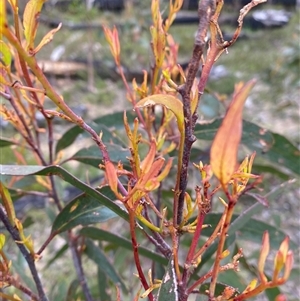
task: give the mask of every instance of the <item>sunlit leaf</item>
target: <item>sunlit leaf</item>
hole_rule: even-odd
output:
[[[1,36],[2,32],[2,28],[3,28],[6,22],[6,1],[2,0],[1,2],[0,0],[0,38],[2,38]]]
[[[176,117],[178,125],[180,132],[182,132],[184,127],[184,123],[183,106],[181,101],[177,98],[171,95],[159,94],[155,94],[157,95],[152,95],[145,98],[138,102],[136,105],[137,108],[148,107],[156,105],[162,105],[173,112]]]
[[[15,223],[15,220],[16,216],[14,207],[12,199],[10,195],[9,191],[1,181],[0,182],[0,194],[2,201],[4,207],[9,220],[12,226],[13,225],[14,227]]]
[[[51,232],[57,234],[73,228],[79,225],[87,225],[97,223],[101,223],[106,221],[117,216],[114,212],[99,203],[99,200],[93,198],[89,196],[84,193],[80,195],[73,200],[59,213],[54,222],[52,228]],[[104,190],[108,190],[109,193],[109,189],[105,188],[107,189],[102,190],[102,197],[106,198]]]
[[[27,48],[31,51],[34,47],[34,40],[36,35],[38,24],[38,19],[42,8],[44,3],[47,0],[30,0],[27,4],[24,11],[23,18],[24,33],[27,44]]]
[[[0,233],[0,252],[5,244],[5,235],[2,233]]]
[[[242,117],[243,105],[247,98],[250,91],[256,82],[253,80],[242,86],[240,85],[237,87],[231,104],[216,135],[211,148],[210,157],[210,163],[213,171],[216,176],[224,186],[228,183],[236,169],[237,163],[237,153],[242,134]]]
[[[52,41],[55,33],[61,28],[62,24],[63,23],[60,23],[57,28],[53,29],[45,35],[37,47],[34,49],[32,54],[35,54],[41,50],[44,46]]]
[[[159,301],[177,301],[179,300],[178,291],[178,283],[174,265],[174,260],[175,259],[171,258],[168,265],[166,269],[166,272],[162,280],[162,282],[160,288],[158,292],[157,299]]]
[[[12,58],[11,55],[10,50],[7,44],[1,40],[0,41],[0,62],[3,62],[6,67],[10,66]]]

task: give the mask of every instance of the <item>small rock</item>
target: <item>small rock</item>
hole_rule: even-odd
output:
[[[229,73],[228,69],[223,65],[216,65],[215,67],[214,65],[210,73],[210,79],[215,80],[217,80],[227,76]]]
[[[64,45],[60,45],[56,47],[55,48],[52,52],[50,56],[50,60],[53,61],[59,61],[64,53],[65,53],[66,47]]]
[[[288,24],[289,21],[291,17],[291,13],[284,10],[266,9],[262,10],[260,10],[254,11],[251,17],[250,22],[251,26],[255,29],[262,28],[274,28],[281,27]]]

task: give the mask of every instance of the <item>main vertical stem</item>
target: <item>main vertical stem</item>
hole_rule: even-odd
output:
[[[198,14],[199,16],[199,23],[196,37],[194,45],[193,54],[188,67],[188,73],[186,79],[186,83],[180,87],[178,92],[180,93],[182,97],[185,125],[185,137],[182,161],[182,167],[180,173],[180,182],[179,186],[180,192],[178,200],[177,213],[177,224],[181,224],[184,204],[184,198],[187,185],[188,171],[189,159],[190,161],[191,148],[196,139],[194,135],[194,127],[198,117],[196,113],[192,114],[191,109],[190,93],[200,65],[200,61],[204,51],[206,42],[205,39],[206,38],[211,16],[214,14],[215,6],[215,0],[202,0],[199,4]]]

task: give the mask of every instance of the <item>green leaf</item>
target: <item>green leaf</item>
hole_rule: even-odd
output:
[[[157,301],[177,301],[179,300],[178,293],[178,286],[176,274],[174,264],[174,260],[175,259],[171,258],[167,267],[166,272],[162,280],[161,286],[160,286],[157,297]]]
[[[102,130],[103,136],[103,142],[112,142],[120,144],[122,143],[120,139],[117,138],[115,131],[119,130],[124,128],[123,117],[124,111],[114,113],[105,115],[93,120],[93,122],[89,125],[99,134]],[[67,131],[63,135],[59,140],[56,146],[56,153],[66,148],[72,144],[81,133],[85,137],[90,137],[88,133],[86,133],[83,129],[78,126],[74,126]],[[136,116],[133,110],[126,111],[128,122],[131,124]]]
[[[265,292],[266,295],[269,300],[270,301],[274,301],[278,295],[280,295],[281,292],[280,291],[278,287],[273,287],[275,288],[267,289]]]
[[[84,137],[90,137],[90,135],[81,128],[78,126],[73,126],[73,127],[66,131],[57,143],[55,152],[57,153],[62,150],[73,144],[76,139],[80,134]],[[120,145],[123,145],[123,142],[117,137],[113,131],[108,128],[106,124],[100,122],[103,122],[103,118],[96,121],[98,122],[93,122],[89,125],[98,133],[102,132],[102,141],[105,143],[112,143]],[[121,120],[123,120],[123,117],[121,117]],[[117,120],[113,118],[112,120]]]
[[[220,283],[225,283],[230,286],[235,288],[238,291],[242,291],[246,288],[248,283],[245,280],[240,274],[235,271],[231,270],[229,270],[227,271],[219,274],[218,277],[218,281],[222,282]],[[218,296],[218,294],[215,294],[215,296]]]
[[[98,200],[83,193],[74,199],[59,213],[54,222],[52,228],[51,232],[57,234],[66,231],[75,227],[79,225],[83,225],[83,226],[96,223],[101,223],[106,221],[117,216],[117,214],[112,211],[99,203],[99,198]],[[111,200],[104,195],[112,191],[107,187],[106,187],[101,190],[103,198],[105,198],[110,201]]]
[[[272,166],[268,166],[257,164],[255,161],[252,169],[252,173],[256,174],[260,174],[264,173],[264,174],[268,173],[276,176],[284,181],[288,181],[290,178],[290,176],[286,173]]]
[[[277,250],[282,242],[286,236],[286,234],[282,231],[276,227],[270,225],[264,222],[255,219],[251,219],[241,228],[240,228],[237,234],[237,238],[241,240],[250,241],[260,244],[261,244],[261,242],[264,231],[268,231],[271,239],[270,240],[270,247],[273,249]],[[298,248],[298,244],[291,240],[289,242],[289,248],[295,250]]]
[[[99,168],[99,164],[103,163],[102,159],[102,155],[100,151],[98,146],[93,145],[87,148],[84,148],[80,150],[75,154],[67,160],[74,160]],[[128,163],[128,159],[126,158],[130,157],[130,151],[118,145],[107,145],[106,147],[108,152],[110,156],[111,161],[116,163],[120,161],[123,163]]]
[[[5,147],[16,144],[14,141],[7,139],[1,138],[0,141],[0,148]]]
[[[4,41],[0,40],[0,62],[3,62],[6,67],[9,67],[11,63],[12,59],[12,58],[9,46],[4,42]]]
[[[71,185],[76,187],[84,192],[91,197],[95,198],[100,203],[108,208],[124,219],[128,221],[128,215],[125,210],[110,199],[105,196],[100,192],[81,181],[69,173],[63,168],[59,166],[48,166],[48,167],[29,165],[25,166],[13,165],[0,165],[0,178],[1,180],[1,175],[5,176],[9,175],[11,176],[18,175],[22,176],[35,175],[39,175],[46,176],[55,175],[59,177]]]
[[[57,153],[62,150],[66,148],[72,144],[80,134],[84,132],[84,130],[78,126],[74,126],[64,133],[57,143],[55,152]]]
[[[124,128],[123,115],[124,117],[124,111],[119,111],[121,112],[117,112],[110,114],[105,115],[93,120],[94,123],[99,124],[103,124],[107,127],[113,129],[119,130]],[[136,115],[134,111],[132,110],[127,110],[126,113],[127,119],[129,124],[133,122],[136,117]]]
[[[74,279],[70,284],[70,285],[67,292],[66,301],[72,301],[76,299],[74,298],[77,290],[80,285],[79,281],[78,279]]]
[[[113,233],[97,228],[91,227],[88,227],[81,229],[80,234],[91,239],[96,240],[109,242],[120,247],[130,250],[132,250],[132,245],[131,241]],[[140,255],[141,255],[166,266],[168,264],[168,260],[164,257],[159,254],[155,253],[155,252],[141,246],[139,246],[138,250]]]
[[[235,215],[232,220],[232,223],[229,229],[228,234],[232,234],[238,231],[246,225],[246,223],[250,221],[253,215],[257,214],[266,208],[260,203],[256,203],[244,211],[240,214],[239,215]]]
[[[272,249],[278,249],[281,243],[286,235],[284,232],[277,228],[268,224],[251,217],[261,211],[263,207],[260,203],[256,203],[248,209],[243,213],[239,215],[235,214],[232,218],[232,223],[227,234],[232,235],[236,233],[238,239],[249,241],[256,242],[260,245],[263,235],[264,231],[268,231],[271,238],[270,245]],[[206,216],[205,223],[209,224],[213,227],[209,228],[203,229],[202,234],[205,236],[210,236],[211,233],[221,217],[221,214],[211,213]],[[290,239],[290,249],[297,249],[297,244]]]
[[[115,285],[121,284],[123,290],[127,292],[127,290],[123,282],[115,270],[113,265],[109,261],[106,257],[102,250],[93,243],[89,238],[86,242],[86,246],[85,253],[91,260],[95,262],[100,269],[113,281]]]
[[[245,120],[243,120],[243,131],[242,138],[241,142],[250,148],[250,147],[255,148],[256,151],[261,151],[264,149],[264,145],[272,145],[273,141],[273,137],[271,132],[265,130],[255,124]],[[201,123],[196,124],[195,129],[195,135],[198,139],[203,140],[208,140],[210,141],[214,139],[215,135],[223,120],[219,118],[210,123],[205,123],[201,124]]]
[[[97,270],[97,278],[100,301],[101,300],[111,301],[111,297],[108,293],[107,291],[107,287],[108,287],[106,274],[98,267]]]
[[[286,168],[292,171],[296,174],[300,175],[300,151],[287,139],[285,137],[275,133],[273,133],[273,137],[274,141],[273,145],[265,151],[262,155],[262,157],[273,163],[276,166]]]
[[[257,151],[257,157],[265,159],[276,167],[280,168],[284,167],[299,175],[300,173],[300,159],[299,161],[300,152],[293,144],[284,137],[280,135],[264,129],[253,123],[243,120],[243,130],[241,143],[251,151]],[[195,128],[195,136],[201,140],[213,140],[218,129],[223,119],[217,119],[210,123],[200,124],[198,123]]]
[[[47,268],[59,258],[67,251],[69,246],[68,245],[67,243],[63,245],[54,255],[47,263],[48,264],[44,267]]]

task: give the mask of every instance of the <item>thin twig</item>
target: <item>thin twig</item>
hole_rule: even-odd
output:
[[[6,275],[4,279],[5,283],[7,281],[8,283],[21,291],[25,294],[29,296],[33,301],[39,301],[39,299],[37,295],[35,294],[28,288],[23,285],[17,280],[13,277],[9,275]]]
[[[30,253],[24,245],[24,244],[20,243],[16,243],[19,249],[26,261],[28,265],[30,270],[37,289],[39,298],[39,301],[48,301],[48,299],[46,296],[40,279],[36,268],[34,259]],[[0,218],[3,223],[10,234],[14,241],[22,241],[19,234],[18,230],[12,226],[7,216],[3,210],[1,206],[0,208]]]
[[[129,216],[130,230],[131,237],[135,263],[138,273],[140,280],[145,290],[145,291],[149,289],[149,286],[146,279],[141,267],[140,259],[139,258],[138,247],[135,230],[135,214],[128,207],[129,212]],[[148,296],[149,301],[154,301],[153,294],[150,292]]]
[[[69,247],[71,251],[72,256],[74,265],[77,275],[80,284],[84,295],[87,301],[93,301],[89,287],[88,287],[81,260],[81,256],[78,251],[77,248],[76,242],[72,235],[72,230],[68,230],[68,241]],[[56,205],[60,212],[62,209],[61,203],[57,194],[55,182],[53,176],[50,176],[51,185],[52,189],[52,196]],[[42,252],[44,247],[47,245],[45,244],[50,242],[50,238],[44,244],[39,252]],[[53,234],[52,238],[50,235],[51,239],[55,236]]]
[[[77,245],[75,240],[72,236],[72,235],[71,231],[68,231],[68,236],[69,240],[68,241],[69,247],[71,251],[72,256],[74,265],[77,275],[78,279],[84,295],[86,301],[93,301],[92,294],[91,296],[90,290],[87,284],[86,278],[83,269],[81,259],[81,257],[77,249]]]

